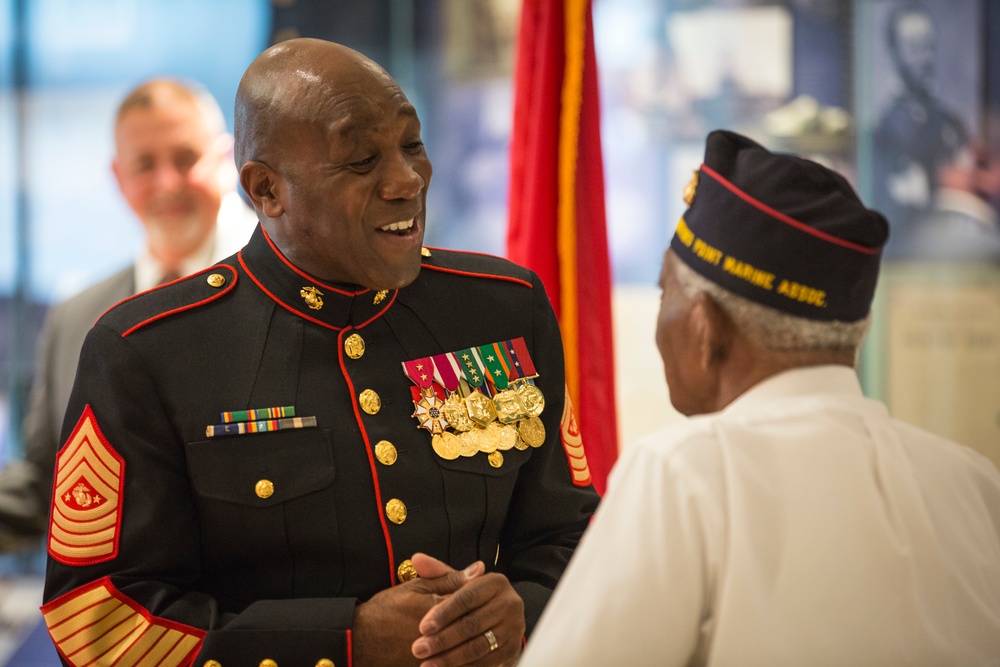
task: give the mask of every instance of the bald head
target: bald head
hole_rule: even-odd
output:
[[[362,54],[342,45],[318,39],[301,38],[284,41],[269,48],[254,60],[244,74],[237,90],[235,112],[235,160],[238,168],[250,160],[269,162],[286,137],[282,131],[294,126],[321,124],[335,115],[341,92],[350,90],[363,81],[374,79],[384,86],[398,89],[398,85],[382,67]]]
[[[257,212],[262,227],[282,254],[297,267],[323,281],[347,283],[377,290],[400,288],[415,280],[421,268],[421,246],[424,230],[426,194],[433,170],[425,152],[418,113],[389,74],[372,60],[342,45],[314,39],[296,39],[280,43],[261,54],[246,71],[237,90],[235,121],[236,145],[235,155],[241,182]]]

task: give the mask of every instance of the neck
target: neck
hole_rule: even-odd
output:
[[[748,341],[738,344],[721,364],[719,372],[718,389],[716,393],[716,411],[723,409],[741,395],[756,385],[773,376],[792,369],[825,365],[842,365],[853,369],[856,359],[856,350],[848,348],[826,349],[795,351],[782,351],[766,350]]]

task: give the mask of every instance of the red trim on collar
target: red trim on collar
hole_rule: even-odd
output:
[[[341,331],[341,328],[335,326],[309,316],[296,310],[285,303],[265,287],[254,275],[250,270],[245,262],[241,251],[238,255],[238,260],[241,266],[253,282],[268,296],[279,305],[295,315],[326,328],[336,331]]]
[[[306,279],[319,285],[328,290],[347,296],[357,296],[373,290],[367,289],[356,291],[349,291],[341,289],[325,283],[308,274],[297,267],[288,260],[272,241],[262,225],[261,230],[266,241],[272,250],[287,267],[297,274]]]
[[[354,327],[356,329],[361,329],[363,328],[383,315],[394,302],[399,292],[398,290],[393,290],[392,297],[386,302],[385,306],[372,317],[364,322],[359,324]]]
[[[866,254],[873,255],[878,253],[880,249],[867,247],[834,236],[800,222],[774,209],[753,197],[736,186],[706,165],[702,164],[701,169],[737,196],[752,206],[776,219],[811,235],[831,243]]]
[[[425,264],[421,267],[424,269],[471,277],[501,280],[523,285],[533,289],[533,285],[527,281],[513,277],[464,271]]]
[[[285,303],[265,287],[261,282],[251,271],[244,260],[241,251],[238,255],[238,261],[251,280],[268,296],[279,305],[295,315],[314,323],[334,331],[341,331],[341,328],[312,317],[293,308]],[[399,290],[394,290],[392,298],[387,301],[384,307],[368,320],[353,327],[356,329],[361,329],[382,316],[394,302]],[[341,292],[343,294],[350,296],[357,296],[371,290],[365,290],[365,292],[360,292],[352,294]]]
[[[225,288],[215,292],[209,297],[200,301],[161,313],[138,323],[121,334],[122,339],[149,324],[177,313],[193,309],[216,300],[226,294],[234,288],[238,280],[238,273],[230,266],[223,264],[218,264],[175,281],[161,285],[123,300],[119,304],[143,294],[147,294],[180,281],[190,279],[211,272],[225,269],[231,273],[231,279]]]
[[[362,435],[370,467],[374,490],[376,498],[378,515],[381,524],[386,545],[389,564],[389,577],[390,585],[396,585],[396,567],[394,559],[394,553],[386,519],[378,477],[377,467],[374,458],[370,441],[358,408],[358,401],[354,386],[344,362],[344,335],[352,329],[348,327],[341,331],[338,337],[338,358],[341,371],[350,391],[352,406],[356,420]]]

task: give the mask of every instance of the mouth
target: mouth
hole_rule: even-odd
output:
[[[399,236],[408,236],[414,229],[414,220],[412,217],[411,219],[399,222],[394,222],[379,228],[379,231],[392,234]]]

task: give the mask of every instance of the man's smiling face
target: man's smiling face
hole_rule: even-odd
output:
[[[426,191],[432,177],[432,167],[421,140],[421,127],[416,112],[393,79],[383,71],[356,65],[349,72],[337,71],[334,85],[328,85],[322,73],[302,72],[301,77],[315,80],[302,101],[310,109],[288,127],[281,129],[282,144],[276,147],[280,158],[269,165],[274,171],[281,214],[272,237],[285,255],[298,267],[325,281],[349,283],[373,289],[403,288],[419,274],[425,222]]]

